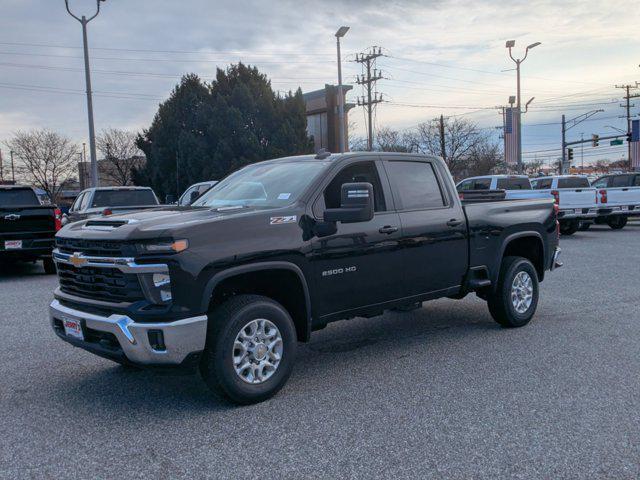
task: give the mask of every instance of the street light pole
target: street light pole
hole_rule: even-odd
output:
[[[100,10],[100,3],[106,0],[96,0],[97,8],[96,13],[87,19],[85,16],[79,17],[73,14],[69,7],[68,0],[65,0],[65,5],[68,13],[74,18],[81,23],[83,34],[84,60],[87,102],[89,133],[89,138],[91,161],[91,178],[93,187],[99,187],[97,157],[96,150],[92,95],[89,59],[87,31],[87,24],[99,14]]]
[[[506,46],[509,50],[509,56],[516,65],[517,79],[517,99],[516,99],[518,119],[517,120],[517,131],[518,153],[517,157],[518,167],[518,173],[523,174],[522,147],[522,140],[521,135],[522,131],[521,126],[522,115],[521,102],[521,72],[520,67],[527,57],[529,50],[530,50],[541,44],[541,42],[533,43],[526,47],[525,54],[522,59],[515,59],[512,54],[512,49],[515,45],[515,40],[510,40],[506,42]]]
[[[339,131],[339,149],[340,153],[344,153],[345,149],[345,130],[344,107],[344,98],[342,84],[341,57],[340,40],[348,31],[350,27],[341,26],[335,34],[337,43],[337,55],[338,77],[338,109]]]

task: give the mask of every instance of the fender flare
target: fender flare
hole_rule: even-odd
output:
[[[201,306],[201,310],[205,312],[208,310],[210,300],[217,285],[228,278],[247,273],[268,270],[287,270],[296,274],[301,283],[305,299],[306,320],[305,330],[302,334],[306,342],[309,339],[312,326],[311,301],[308,284],[302,271],[299,266],[291,262],[283,261],[267,261],[265,262],[258,262],[240,265],[222,270],[209,279],[204,289]]]
[[[543,261],[542,272],[544,273],[546,262],[546,247],[542,236],[539,231],[530,230],[518,232],[508,235],[501,244],[499,255],[497,259],[496,267],[492,277],[492,283],[495,287],[500,270],[500,266],[506,249],[509,243],[516,239],[528,237],[534,237],[538,239],[542,246],[542,263]]]

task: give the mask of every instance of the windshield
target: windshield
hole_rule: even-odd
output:
[[[103,207],[115,207],[138,206],[157,205],[158,203],[154,194],[150,189],[146,190],[135,190],[97,190],[95,193],[92,204],[92,208]]]
[[[194,202],[193,206],[221,207],[230,206],[255,206],[269,208],[284,206],[295,202],[316,177],[329,163],[325,161],[310,160],[304,161],[281,163],[261,163],[250,165],[232,174],[213,187],[199,199]]]

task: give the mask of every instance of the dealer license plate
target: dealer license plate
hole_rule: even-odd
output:
[[[80,340],[84,340],[81,324],[79,320],[67,319],[63,319],[63,324],[65,332],[67,336],[76,338]]]
[[[22,249],[22,244],[23,244],[22,240],[9,240],[4,242],[4,244],[5,250],[16,249]]]

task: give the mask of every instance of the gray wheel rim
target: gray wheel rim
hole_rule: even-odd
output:
[[[524,314],[530,307],[533,301],[533,282],[531,277],[526,271],[520,271],[514,278],[511,288],[511,299],[512,305],[515,311],[520,314]]]
[[[264,319],[254,319],[241,328],[236,337],[232,354],[234,368],[238,376],[245,382],[251,384],[261,384],[271,378],[278,368],[282,359],[283,347],[283,341],[280,331],[271,321]]]

